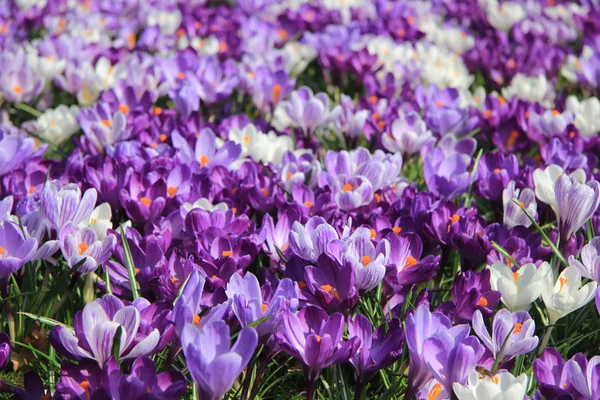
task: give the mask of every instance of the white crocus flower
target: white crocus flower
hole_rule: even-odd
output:
[[[127,74],[127,72],[124,64],[117,64],[113,66],[109,60],[105,57],[101,57],[97,62],[95,66],[95,71],[97,78],[97,82],[95,82],[97,88],[101,90],[114,87],[118,81],[125,78]]]
[[[109,204],[105,202],[96,207],[92,212],[89,217],[80,223],[78,227],[88,227],[92,229],[96,234],[97,238],[101,241],[106,238],[108,229],[113,229],[112,218],[112,213],[111,208]]]
[[[457,383],[453,383],[453,390],[459,400],[506,400],[523,399],[527,391],[528,383],[528,376],[524,373],[515,378],[510,372],[501,372],[491,377],[483,376],[476,371],[471,371],[466,387]]]
[[[538,269],[534,263],[524,264],[515,272],[507,265],[497,260],[493,265],[488,267],[491,273],[491,283],[492,289],[501,292],[501,302],[511,311],[528,310],[533,302],[540,296],[544,277],[551,272],[550,266],[547,262],[543,262]]]
[[[538,168],[533,173],[533,177],[536,197],[542,202],[551,206],[558,219],[558,207],[555,195],[555,184],[558,179],[565,172],[559,165],[551,164],[544,169]],[[579,182],[584,183],[586,182],[586,175],[584,169],[577,169],[569,175],[574,178]]]
[[[76,106],[67,107],[66,105],[62,104],[55,109],[48,109],[38,118],[37,123],[38,135],[47,141],[56,145],[60,144],[69,138],[80,128],[76,118],[79,111],[78,107]]]
[[[211,211],[217,210],[226,211],[229,209],[227,204],[223,202],[218,203],[214,205],[206,198],[200,198],[192,204],[185,202],[182,207],[188,212],[196,208],[200,208],[207,211]]]
[[[158,26],[162,35],[170,35],[176,32],[176,31],[181,24],[182,16],[181,12],[177,9],[170,11],[162,10],[158,10],[156,9],[151,11],[148,15],[146,22],[148,26]]]
[[[487,17],[490,24],[495,28],[499,30],[509,31],[513,25],[522,20],[527,16],[524,7],[518,2],[512,2],[510,1],[499,4],[497,0],[487,0],[485,2]]]
[[[590,97],[580,101],[574,96],[570,96],[567,98],[566,107],[567,111],[572,112],[575,116],[575,126],[579,129],[580,133],[583,137],[589,137],[599,132],[600,130],[600,100],[595,97]]]
[[[552,86],[544,75],[539,75],[531,77],[528,77],[518,72],[513,78],[509,86],[503,88],[502,91],[503,97],[507,99],[511,99],[515,97],[522,100],[532,102],[538,102],[545,105],[550,105],[552,96]]]
[[[294,151],[294,146],[291,137],[287,136],[278,136],[272,131],[267,134],[260,131],[252,124],[248,124],[241,130],[236,128],[232,129],[229,134],[229,139],[241,145],[243,150],[240,158],[247,156],[252,157],[255,161],[259,161],[265,163],[273,163],[280,164],[283,156],[288,150]]]
[[[552,272],[542,281],[542,298],[549,314],[550,321],[550,325],[572,312],[584,306],[593,299],[597,286],[597,282],[589,282],[581,288],[581,275],[576,267],[570,266],[563,270],[556,281]]]

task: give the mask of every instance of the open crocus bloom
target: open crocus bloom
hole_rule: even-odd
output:
[[[550,318],[550,324],[553,324],[561,318],[582,307],[593,299],[597,286],[597,282],[589,282],[581,288],[581,276],[576,267],[570,266],[563,270],[555,282],[553,273],[549,273],[546,278],[542,280],[542,297]]]

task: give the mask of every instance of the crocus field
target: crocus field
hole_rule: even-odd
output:
[[[177,399],[438,400],[600,400],[600,56],[600,1],[593,0],[0,0],[0,399],[161,400]]]

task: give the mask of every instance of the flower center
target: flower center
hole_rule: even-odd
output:
[[[262,304],[261,305],[261,309],[264,314],[267,311],[268,307],[268,305],[264,303]]]
[[[343,185],[342,190],[345,192],[349,192],[353,190],[353,186],[351,184],[347,183]]]
[[[306,201],[303,203],[306,207],[311,208],[313,206],[313,202],[309,201]]]
[[[13,92],[17,94],[21,94],[23,92],[23,88],[19,85],[15,85],[13,88]]]
[[[522,331],[522,324],[518,323],[515,323],[515,324],[513,332],[514,334],[519,333]]]
[[[83,242],[80,242],[78,246],[79,254],[80,255],[82,255],[87,251],[88,247],[87,243]]]
[[[437,400],[438,398],[441,394],[443,389],[441,384],[440,383],[436,383],[431,389],[428,394],[427,396],[427,400]]]
[[[224,257],[231,257],[233,255],[232,251],[228,250],[224,250],[223,252],[222,250],[221,256]]]
[[[151,199],[147,197],[142,197],[140,200],[140,201],[143,205],[148,206],[152,203],[152,199]]]
[[[402,228],[398,226],[394,226],[392,229],[392,231],[393,231],[395,235],[397,235],[402,232]]]
[[[367,256],[362,256],[362,258],[361,258],[363,266],[366,267],[371,261],[371,260],[370,256],[366,255]]]
[[[172,197],[176,194],[178,189],[177,188],[173,186],[169,186],[167,189],[167,192],[168,196]]]
[[[484,297],[480,297],[480,299],[478,301],[477,305],[482,307],[486,307],[488,304],[488,302],[486,298]]]
[[[275,84],[272,88],[271,93],[274,105],[275,104],[277,104],[281,98],[282,90],[282,89],[281,85],[277,84]]]
[[[125,104],[120,104],[118,108],[123,114],[127,114],[129,111],[129,106]]]
[[[517,272],[513,272],[512,274],[515,286],[517,283],[517,281],[519,277],[519,273]]]
[[[563,290],[564,286],[568,281],[566,278],[559,277],[560,286],[559,291],[560,293]]]
[[[193,324],[196,325],[200,322],[201,318],[200,316],[196,315],[194,315],[193,318]]]
[[[204,155],[200,157],[200,166],[203,167],[209,162],[209,158],[205,155]]]

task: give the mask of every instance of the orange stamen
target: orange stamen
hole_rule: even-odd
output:
[[[313,202],[309,201],[306,201],[303,203],[306,207],[311,208],[313,206]]]
[[[375,239],[377,234],[376,230],[374,229],[370,229],[370,239]]]
[[[127,114],[129,111],[129,106],[125,104],[120,104],[118,108],[123,114]]]
[[[455,214],[453,215],[449,218],[451,222],[451,223],[455,223],[459,221],[460,219],[461,218],[457,215]]]
[[[110,128],[111,126],[111,121],[109,120],[102,120],[100,121],[105,127]]]
[[[159,136],[159,140],[162,142],[165,142],[167,140],[167,136],[166,134],[162,134]]]
[[[87,251],[88,247],[87,243],[83,242],[80,242],[78,246],[79,254],[80,255],[82,255]]]
[[[427,396],[427,400],[437,400],[438,398],[441,394],[443,390],[441,383],[436,383],[429,392]]]
[[[563,290],[564,286],[568,281],[566,278],[559,277],[560,286],[559,291],[560,293]]]
[[[513,332],[514,334],[519,333],[522,331],[522,324],[518,323],[515,323],[515,324]]]
[[[222,251],[221,256],[224,257],[231,257],[233,254],[233,252],[228,250],[224,250],[226,251]]]
[[[417,262],[416,258],[412,257],[413,256],[408,256],[406,259],[405,264],[403,268],[403,270],[414,266],[418,263]]]
[[[193,324],[196,325],[201,321],[201,317],[197,315],[194,315],[193,318]]]
[[[371,262],[371,260],[370,256],[362,256],[361,259],[363,266],[367,267],[366,266]]]
[[[153,109],[153,113],[156,117],[157,116],[161,115],[163,111],[162,108],[158,107],[156,107]]]
[[[519,276],[518,272],[513,272],[512,274],[515,286],[517,283],[517,279],[518,281]]]
[[[200,157],[200,166],[203,167],[209,162],[209,158],[205,155],[204,155]]]
[[[395,235],[397,235],[402,232],[402,228],[398,226],[394,226],[392,229],[392,231],[393,231]]]
[[[168,196],[172,197],[176,194],[178,190],[177,188],[173,186],[169,186],[167,189],[167,192]]]
[[[264,303],[262,304],[261,305],[261,309],[264,314],[267,311],[268,307],[268,305]]]
[[[477,303],[478,306],[486,307],[488,304],[488,302],[486,298],[481,296]]]
[[[273,101],[274,104],[277,104],[281,98],[282,93],[282,89],[281,85],[277,84],[276,84],[272,87],[271,94]]]
[[[342,189],[344,192],[348,192],[353,190],[353,186],[351,184],[347,183],[343,185]]]
[[[305,289],[307,287],[306,283],[302,282],[298,282],[298,287],[301,289]]]
[[[152,199],[151,199],[147,197],[142,197],[140,200],[140,201],[143,205],[148,206],[152,203]]]

